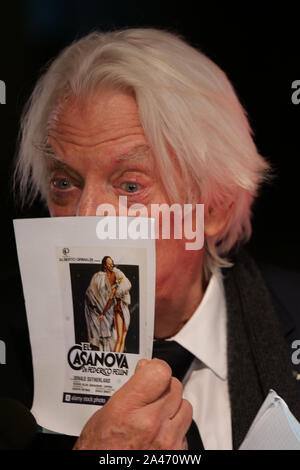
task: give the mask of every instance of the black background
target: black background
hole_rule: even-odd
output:
[[[185,2],[164,1],[154,2],[105,0],[99,1],[24,0],[1,3],[0,44],[0,79],[5,81],[7,92],[6,105],[0,105],[1,165],[1,280],[17,270],[17,262],[11,221],[13,217],[37,217],[48,213],[38,202],[33,207],[22,210],[14,203],[11,191],[11,174],[21,111],[32,90],[41,68],[65,46],[73,40],[95,29],[107,30],[112,28],[149,26],[163,28],[179,33],[193,45],[201,49],[223,69],[233,84],[241,101],[248,113],[258,149],[270,161],[277,176],[274,182],[263,189],[260,198],[254,207],[253,234],[249,248],[258,259],[285,267],[300,270],[298,188],[299,184],[300,116],[300,105],[294,105],[291,100],[292,91],[291,85],[294,80],[300,79],[298,35],[300,20],[299,12],[293,4],[285,3],[275,7],[251,2],[243,2],[234,7],[228,2]]]

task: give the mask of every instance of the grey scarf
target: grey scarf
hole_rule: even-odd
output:
[[[250,256],[241,250],[237,259],[233,259],[234,267],[228,270],[224,270],[224,283],[227,303],[228,321],[228,341],[227,345],[229,380],[229,390],[231,406],[233,438],[233,448],[238,449],[270,389],[274,389],[285,401],[296,418],[300,421],[300,396],[296,389],[295,380],[292,375],[292,364],[279,322],[274,309],[272,298],[266,286],[260,270]]]

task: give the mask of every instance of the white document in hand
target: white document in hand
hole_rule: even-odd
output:
[[[278,396],[275,391],[271,390],[260,409],[239,449],[240,450],[300,450],[300,424],[295,418],[282,398]]]
[[[140,224],[153,233],[153,219],[131,218],[69,217],[60,218],[26,219],[14,221],[15,232],[27,314],[32,353],[34,378],[34,397],[32,411],[39,425],[52,431],[72,435],[79,435],[85,422],[101,406],[133,375],[138,360],[142,358],[150,359],[152,354],[155,288],[155,241],[152,237],[136,239],[126,237],[106,238],[106,232],[99,232],[109,223],[126,232],[125,228]]]

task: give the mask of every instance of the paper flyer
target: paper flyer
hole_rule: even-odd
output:
[[[155,287],[155,245],[152,237],[108,239],[101,231],[104,225],[101,217],[61,217],[59,218],[23,219],[14,221],[14,226],[31,343],[34,375],[34,397],[32,411],[39,425],[52,431],[72,435],[79,435],[85,423],[94,412],[106,403],[109,399],[134,373],[137,362],[142,358],[152,358]],[[143,219],[144,226],[153,231],[153,219]],[[116,224],[123,218],[115,217]]]

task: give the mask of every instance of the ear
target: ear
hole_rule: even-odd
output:
[[[212,237],[218,235],[225,226],[232,211],[234,204],[234,200],[228,204],[216,208],[212,207],[205,207],[204,226],[204,232],[206,236]]]

